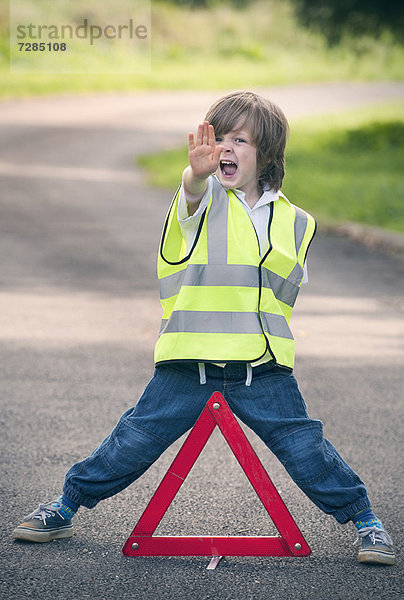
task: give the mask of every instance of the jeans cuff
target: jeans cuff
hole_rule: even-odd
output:
[[[350,521],[353,516],[357,513],[363,510],[371,507],[369,498],[366,496],[359,499],[353,503],[335,511],[333,515],[340,524],[344,524]]]
[[[95,498],[83,496],[77,492],[69,485],[65,485],[63,488],[63,493],[67,498],[71,500],[78,505],[83,506],[89,509],[94,508],[98,504],[99,500]]]

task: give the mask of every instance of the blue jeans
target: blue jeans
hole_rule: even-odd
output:
[[[365,486],[361,480],[340,456],[330,442],[323,437],[322,422],[308,418],[304,401],[292,373],[271,363],[254,368],[251,386],[246,386],[246,363],[232,363],[223,368],[206,364],[206,384],[201,385],[197,365],[192,363],[173,363],[156,367],[154,375],[135,407],[125,412],[111,433],[89,457],[73,466],[67,473],[63,493],[76,503],[91,509],[101,500],[120,492],[143,474],[175,440],[193,426],[213,392],[220,391],[235,414],[259,436],[280,461],[294,481],[313,502],[325,513],[333,515],[338,522],[345,523],[356,513],[370,506]]]

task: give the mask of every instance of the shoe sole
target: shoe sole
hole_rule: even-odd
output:
[[[362,563],[374,564],[389,565],[395,565],[395,555],[386,553],[371,551],[365,551],[358,554],[358,561]]]
[[[39,531],[34,529],[24,528],[16,528],[13,533],[14,539],[19,540],[33,542],[43,543],[51,541],[55,539],[68,538],[73,536],[73,526],[63,528],[59,528],[54,530],[48,531]]]

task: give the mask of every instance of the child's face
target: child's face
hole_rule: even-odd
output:
[[[216,174],[222,185],[226,188],[236,188],[240,189],[247,194],[256,194],[258,186],[257,159],[257,151],[247,127],[242,127],[221,135],[216,135],[216,143],[225,146],[220,156],[220,164]]]

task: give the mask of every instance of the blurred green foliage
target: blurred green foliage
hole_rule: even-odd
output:
[[[180,6],[185,6],[191,8],[190,9],[203,7],[204,8],[210,9],[214,7],[219,4],[227,4],[236,8],[244,7],[252,3],[253,0],[160,0],[163,2],[174,4]]]
[[[402,44],[404,40],[404,6],[402,0],[291,0],[295,7],[297,17],[303,25],[323,34],[331,45],[340,43],[344,34],[358,36],[369,35],[376,37],[387,31]]]
[[[356,129],[349,129],[335,141],[334,146],[340,151],[348,150],[358,152],[379,152],[402,151],[404,144],[404,122],[396,120],[387,122],[373,122]]]
[[[404,12],[402,0],[291,0],[297,17],[301,24],[323,34],[330,44],[338,44],[345,33],[352,34],[357,36],[370,35],[374,37],[380,36],[382,32],[388,31],[400,42],[404,42]],[[201,7],[211,9],[220,4],[227,4],[237,9],[244,8],[254,2],[252,0],[161,0],[176,5],[196,9]]]
[[[173,1],[152,0],[151,72],[147,74],[86,73],[69,75],[28,73],[24,75],[9,73],[8,60],[8,18],[0,8],[0,96],[17,96],[25,94],[50,93],[65,91],[81,92],[91,90],[194,89],[220,89],[257,87],[304,82],[342,80],[403,80],[404,48],[386,34],[376,41],[371,37],[344,36],[340,45],[330,48],[321,34],[306,29],[297,23],[291,0],[254,0],[236,7],[232,2],[207,1],[205,6],[174,5]],[[100,11],[111,10],[110,5],[100,4]],[[121,61],[125,64],[125,52],[123,48]]]

